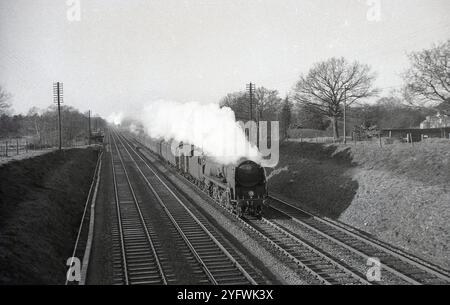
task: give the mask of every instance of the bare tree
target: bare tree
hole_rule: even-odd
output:
[[[34,133],[37,139],[41,140],[41,134],[40,123],[41,119],[39,114],[41,110],[37,107],[33,107],[31,108],[30,108],[27,114],[27,118],[29,118],[27,126],[25,126],[28,131]]]
[[[258,120],[271,120],[276,119],[276,114],[281,110],[282,104],[282,99],[278,95],[278,91],[265,88],[266,87],[258,87],[255,91],[256,111]]]
[[[294,89],[293,93],[293,97],[295,101],[313,109],[322,115],[327,117],[332,121],[334,139],[339,137],[338,124],[338,119],[342,116],[343,110],[342,104],[346,102],[347,107],[358,100],[376,95],[378,90],[372,88],[373,82],[375,78],[375,74],[371,72],[369,66],[357,62],[349,63],[343,58],[333,58],[317,63],[312,67],[306,76],[301,76]]]
[[[224,106],[229,107],[233,109],[236,105],[240,103],[244,100],[246,100],[245,93],[246,92],[232,92],[234,93],[229,93],[224,97],[221,99],[220,104],[222,106]]]
[[[254,92],[252,112],[253,112],[252,117],[261,120],[276,120],[278,112],[281,110],[282,104],[282,99],[278,95],[278,91],[265,88],[266,87],[258,87]],[[229,93],[221,99],[220,104],[222,106],[230,107],[235,113],[237,119],[248,120],[250,117],[250,97],[248,92],[241,91],[239,92]]]
[[[282,106],[280,113],[280,119],[281,127],[280,138],[283,139],[287,139],[288,137],[288,131],[291,125],[292,113],[292,107],[291,102],[290,102],[288,97],[286,96],[285,100],[283,101]]]
[[[8,101],[10,98],[11,97],[9,93],[7,93],[0,85],[0,115],[4,114],[8,111],[11,106],[9,102]]]
[[[450,39],[447,42],[434,46],[430,49],[409,54],[409,58],[412,66],[403,76],[406,84],[404,93],[412,95],[413,101],[422,104],[430,102],[436,102],[450,105]]]
[[[249,101],[248,97],[245,92],[236,92],[232,93],[229,93],[224,97],[221,99],[220,104],[221,107],[228,107],[232,109],[235,114],[237,120],[241,120],[246,121],[248,120],[250,111],[249,108]]]
[[[441,108],[445,109],[450,107],[450,39],[447,42],[436,45],[430,49],[412,53],[408,56],[411,63],[411,68],[409,68],[403,76],[405,83],[405,87],[403,92],[406,99],[413,105],[439,104]]]

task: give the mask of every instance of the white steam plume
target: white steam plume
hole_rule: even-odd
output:
[[[130,132],[131,132],[136,135],[137,135],[139,131],[138,132],[138,127],[133,123],[131,123],[129,127]]]
[[[120,125],[122,121],[124,116],[122,112],[116,113],[117,112],[113,112],[107,117],[107,121],[112,124],[119,125]]]
[[[141,120],[146,132],[152,137],[168,140],[172,139],[180,142],[192,144],[201,149],[208,155],[213,157],[218,161],[225,164],[234,162],[243,157],[254,160],[259,160],[259,153],[257,147],[247,141],[243,130],[240,125],[235,119],[234,113],[230,108],[226,107],[220,108],[218,104],[213,103],[203,104],[196,102],[181,103],[172,101],[158,100],[150,103],[146,105],[141,116]]]

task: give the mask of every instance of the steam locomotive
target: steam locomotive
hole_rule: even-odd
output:
[[[254,216],[260,218],[262,215],[262,206],[265,202],[268,193],[267,188],[266,176],[264,168],[255,162],[242,157],[236,164],[223,165],[212,158],[198,152],[194,146],[190,144],[190,151],[186,154],[186,149],[182,149],[183,143],[176,145],[171,141],[152,139],[147,143],[151,151],[152,151],[169,164],[179,170],[181,174],[219,203],[240,217],[247,215]],[[174,155],[172,146],[176,147]]]

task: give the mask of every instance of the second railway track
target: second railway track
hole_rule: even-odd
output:
[[[321,283],[329,285],[338,284],[342,285],[355,284],[370,284],[366,279],[364,275],[360,274],[349,266],[330,256],[319,248],[293,234],[286,229],[264,218],[260,219],[255,219],[249,218],[245,220],[251,227],[263,236],[266,240],[314,277]]]
[[[355,232],[336,222],[318,217],[291,204],[274,196],[270,196],[268,202],[271,209],[283,214],[291,219],[306,232],[317,235],[319,239],[324,239],[337,246],[344,248],[353,254],[361,257],[365,259],[372,258],[376,258],[380,260],[382,269],[390,274],[390,277],[396,277],[403,283],[418,285],[423,284],[450,284],[450,279],[448,274],[443,270],[439,270],[434,266],[429,263],[400,251],[371,238]]]

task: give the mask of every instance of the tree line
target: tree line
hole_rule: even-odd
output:
[[[338,58],[334,57],[314,64],[307,73],[301,75],[291,91],[286,97],[280,98],[278,90],[261,87],[255,88],[253,100],[252,117],[256,120],[278,120],[280,124],[280,137],[285,138],[290,128],[302,128],[323,130],[330,129],[334,138],[339,138],[344,107],[348,115],[349,130],[352,125],[383,128],[406,128],[416,126],[429,115],[438,111],[450,115],[450,40],[427,49],[409,54],[410,67],[403,74],[404,85],[401,89],[394,92],[389,96],[379,97],[380,92],[374,85],[377,75],[368,65],[355,61],[351,62],[342,57]],[[33,108],[25,115],[10,115],[10,95],[0,86],[0,137],[11,137],[32,136],[40,143],[57,138],[57,111],[55,105],[43,110]],[[88,137],[87,116],[70,106],[62,106],[63,138],[67,143]],[[245,120],[249,118],[249,96],[247,92],[241,91],[227,94],[220,101],[221,106],[227,106],[234,110],[237,119]],[[107,123],[98,117],[95,122],[100,127],[104,127]],[[368,105],[367,100],[379,96],[377,101]]]
[[[9,102],[10,96],[0,86],[0,139],[5,138],[18,138],[25,137],[29,138],[29,142],[41,146],[53,146],[57,145],[59,137],[58,122],[58,113],[57,106],[53,105],[45,109],[40,109],[36,107],[31,108],[26,114],[10,115],[11,104]],[[70,146],[76,143],[87,143],[89,131],[88,113],[83,113],[71,106],[61,105],[61,126],[62,142],[63,146]],[[91,117],[91,130],[106,128],[106,121],[100,117]]]
[[[342,57],[338,58],[334,57],[313,65],[308,73],[300,75],[291,92],[284,98],[280,98],[277,90],[260,87],[255,89],[252,117],[258,120],[279,120],[281,137],[286,137],[288,128],[301,128],[325,130],[330,129],[335,139],[340,138],[340,126],[345,108],[349,125],[348,131],[353,126],[375,126],[379,128],[405,128],[417,126],[429,115],[439,111],[450,115],[450,40],[443,43],[435,45],[429,49],[409,54],[410,67],[403,74],[403,87],[399,90],[392,92],[389,96],[379,97],[380,90],[374,86],[377,75],[368,65],[356,61],[351,62]],[[228,94],[221,99],[221,105],[234,109],[237,119],[244,119],[249,117],[249,94],[245,92],[236,92]],[[373,103],[367,104],[368,98],[379,98]]]

